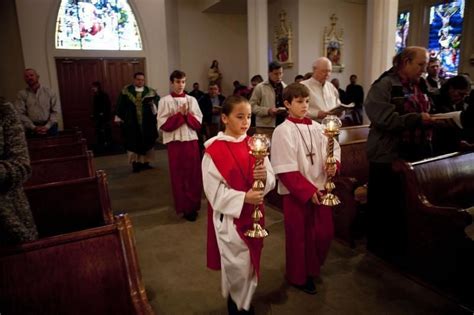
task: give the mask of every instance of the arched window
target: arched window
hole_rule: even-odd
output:
[[[55,45],[56,49],[109,50],[142,50],[142,43],[139,29],[135,17],[127,0],[61,0],[59,11],[57,16],[56,27],[56,41]]]

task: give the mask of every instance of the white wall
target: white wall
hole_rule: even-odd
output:
[[[165,0],[166,15],[167,35],[167,40],[166,44],[168,52],[168,68],[163,75],[169,74],[175,69],[181,68],[180,59],[179,34],[180,31],[178,15],[178,10],[177,1],[173,0]]]
[[[360,1],[330,0],[299,0],[298,27],[299,32],[298,51],[297,59],[299,60],[298,68],[298,72],[302,74],[311,71],[311,67],[314,60],[323,55],[323,41],[324,27],[330,27],[330,17],[334,12],[338,19],[336,27],[344,29],[344,44],[342,62],[345,66],[343,73],[333,73],[332,77],[338,78],[343,89],[349,82],[349,77],[352,73],[358,75],[360,83],[364,82],[364,72],[365,62],[371,62],[364,59],[365,53],[366,5]],[[363,89],[367,90],[366,85]]]
[[[180,25],[179,43],[180,51],[181,70],[187,73],[187,90],[192,89],[192,82],[199,82],[203,90],[207,90],[207,73],[213,59],[218,60],[220,69],[223,74],[222,91],[224,95],[230,95],[233,91],[232,81],[237,80],[243,83],[249,82],[248,63],[247,15],[201,13],[202,5],[199,1],[189,0],[178,0],[178,18]]]

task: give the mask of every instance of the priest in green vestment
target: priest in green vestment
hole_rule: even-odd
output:
[[[153,147],[158,136],[156,116],[159,97],[155,90],[145,85],[145,76],[143,72],[138,72],[134,74],[134,83],[124,87],[119,96],[116,111],[116,121],[121,124],[123,134],[124,144],[128,154],[128,159],[132,167],[133,172],[139,172],[143,170],[151,169],[153,167],[149,164],[153,159]]]

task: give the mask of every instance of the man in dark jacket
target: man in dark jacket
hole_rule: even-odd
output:
[[[388,259],[400,257],[405,247],[405,235],[404,230],[406,226],[403,214],[403,208],[400,204],[400,184],[398,176],[392,169],[392,162],[398,159],[413,161],[422,159],[431,155],[432,119],[429,114],[430,104],[425,83],[422,77],[428,62],[428,52],[425,48],[413,46],[406,48],[393,59],[393,67],[372,84],[364,104],[365,110],[371,122],[367,143],[367,157],[369,161],[368,202],[368,223],[367,246],[369,250]]]
[[[97,143],[97,147],[102,150],[109,146],[111,141],[111,105],[109,97],[102,89],[100,82],[96,81],[92,83],[93,99],[93,118],[95,126],[96,131]]]

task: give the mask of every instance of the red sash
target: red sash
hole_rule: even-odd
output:
[[[217,140],[210,145],[206,150],[219,171],[231,188],[240,191],[246,192],[252,187],[253,179],[253,168],[255,164],[255,158],[249,154],[250,149],[247,143],[249,137],[246,137],[242,142],[230,142],[221,140]],[[252,228],[253,220],[251,216],[254,209],[253,205],[245,203],[240,216],[238,219],[234,218],[234,223],[240,236],[249,248],[251,261],[258,276],[261,253],[263,246],[263,239],[250,238],[243,235],[247,230]],[[208,233],[207,264],[210,269],[220,269],[220,255],[218,249],[214,226],[212,218],[213,210],[210,204],[208,206]],[[259,223],[264,226],[264,219],[262,218]],[[260,205],[260,210],[264,213],[263,205]]]

